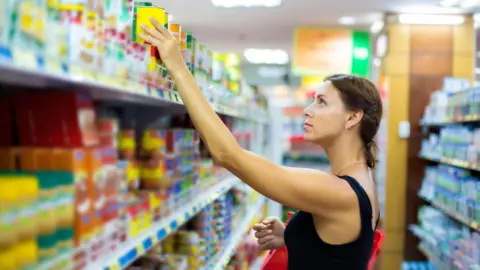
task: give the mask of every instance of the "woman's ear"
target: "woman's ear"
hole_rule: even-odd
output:
[[[346,122],[345,129],[348,130],[352,128],[356,125],[360,123],[362,119],[364,114],[362,110],[358,111],[350,113]]]

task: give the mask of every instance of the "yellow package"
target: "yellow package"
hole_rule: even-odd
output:
[[[12,248],[7,249],[3,250],[0,250],[0,269],[5,270],[14,270],[18,269],[18,264],[17,259],[15,255],[15,251],[14,247]]]
[[[148,45],[149,43],[139,37],[137,33],[145,33],[141,27],[142,24],[152,28],[154,27],[149,18],[155,18],[161,25],[165,20],[165,10],[162,8],[151,6],[136,6],[135,31],[135,41],[138,43]]]

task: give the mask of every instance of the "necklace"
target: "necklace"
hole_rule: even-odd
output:
[[[351,166],[356,164],[365,163],[365,161],[357,161],[350,163],[341,168],[335,175],[341,175],[339,174],[347,168]]]

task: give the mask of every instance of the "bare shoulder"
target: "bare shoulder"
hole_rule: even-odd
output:
[[[356,172],[351,172],[350,176],[356,179],[359,184],[360,184],[367,194],[371,203],[373,214],[375,221],[378,213],[378,208],[379,203],[378,199],[377,190],[376,184],[370,171],[364,172],[366,171],[360,171]]]
[[[315,207],[317,209],[312,212],[313,214],[320,211],[322,215],[325,215],[325,209],[340,211],[350,211],[356,209],[358,206],[358,198],[348,182],[332,174],[318,170],[305,168],[298,168],[286,167],[286,170],[293,175],[297,182],[298,182],[297,187],[306,189],[302,193],[307,197],[312,196],[311,201],[323,201],[323,203],[317,203]],[[334,212],[330,211],[328,215],[336,215]]]

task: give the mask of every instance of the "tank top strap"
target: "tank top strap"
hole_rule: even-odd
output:
[[[356,195],[358,199],[360,211],[361,219],[362,230],[370,228],[371,232],[372,225],[373,211],[370,199],[369,199],[368,195],[364,189],[354,177],[344,175],[346,176],[338,176],[338,177],[347,181],[352,188]]]

